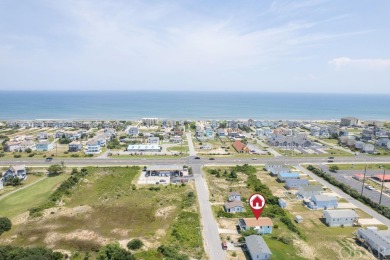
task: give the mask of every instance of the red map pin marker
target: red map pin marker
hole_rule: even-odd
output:
[[[265,198],[260,194],[253,194],[249,199],[249,203],[252,211],[253,213],[257,220],[259,218],[265,206],[266,202]]]

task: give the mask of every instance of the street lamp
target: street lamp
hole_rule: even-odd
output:
[[[381,205],[381,201],[382,197],[384,184],[385,178],[385,167],[383,167],[383,172],[382,183],[380,197],[379,201],[379,205]]]
[[[361,191],[361,196],[363,193],[365,180],[366,174],[367,166],[366,164],[365,169],[363,179]]]

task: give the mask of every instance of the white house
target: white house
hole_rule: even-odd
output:
[[[134,136],[138,136],[139,132],[139,131],[138,127],[129,127],[128,132],[129,135]]]
[[[321,185],[309,185],[307,186],[300,186],[298,189],[298,196],[302,198],[311,198],[312,196],[319,195],[322,193],[323,189]]]
[[[147,144],[159,144],[159,137],[149,137],[147,142],[149,143]]]
[[[87,154],[97,154],[101,153],[101,146],[98,140],[94,139],[93,139],[87,142],[87,148],[85,152]]]
[[[228,195],[228,201],[241,201],[241,196],[239,192],[238,192],[232,191],[234,192],[229,192]]]
[[[358,220],[358,216],[354,210],[350,209],[343,209],[341,210],[324,210],[323,212],[323,216],[325,219],[326,224],[332,227],[335,226],[353,226]]]
[[[50,142],[46,140],[42,141],[41,141],[35,145],[37,151],[49,151],[53,150],[54,146],[53,143]]]

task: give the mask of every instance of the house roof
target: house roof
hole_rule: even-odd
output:
[[[354,218],[358,217],[358,216],[354,210],[350,209],[344,209],[340,210],[324,210],[324,215],[326,215],[332,218]]]
[[[273,172],[291,172],[291,169],[286,167],[271,167],[270,171]]]
[[[129,145],[127,149],[130,150],[153,150],[160,149],[160,146],[158,145],[147,145],[137,144],[135,145]]]
[[[241,196],[239,192],[235,191],[231,191],[233,192],[229,192],[228,195],[229,196]]]
[[[273,223],[271,219],[267,217],[261,217],[257,219],[255,218],[244,218],[242,219],[245,223],[246,226],[249,227],[268,226],[273,226]]]
[[[314,195],[312,199],[312,200],[321,201],[327,201],[336,200],[337,202],[337,197],[333,196],[323,195]]]
[[[224,206],[226,207],[224,208],[242,207],[244,207],[242,202],[240,201],[233,201],[231,202],[225,202]]]
[[[383,174],[377,174],[372,177],[374,177],[380,180],[381,181],[386,180],[384,181],[389,181],[390,179],[390,174],[385,174],[383,177]]]
[[[323,189],[321,185],[309,185],[307,186],[302,186],[299,188],[303,191],[323,191]]]
[[[251,254],[252,255],[259,255],[263,253],[270,254],[272,254],[266,243],[262,237],[258,235],[252,235],[245,237],[246,246]]]
[[[389,237],[385,235],[386,233],[382,231],[380,231],[369,229],[359,229],[358,231],[358,235],[363,235],[364,238],[368,241],[372,241],[374,245],[370,244],[371,246],[375,246],[382,249],[381,253],[385,255],[389,255],[390,253],[390,241]]]
[[[68,144],[70,145],[81,145],[81,142],[79,141],[72,141],[72,142]]]
[[[14,171],[19,171],[21,170],[25,171],[26,167],[25,165],[16,165],[9,167]]]
[[[242,143],[243,142],[237,140],[237,142],[236,140],[233,144],[233,147],[238,151],[243,151],[245,149],[246,145]]]
[[[283,178],[294,177],[299,177],[299,174],[297,173],[291,172],[293,173],[279,173],[279,176]]]
[[[183,170],[183,166],[181,165],[151,165],[147,167],[147,170],[154,171],[165,171],[169,170],[170,171],[174,171],[178,170],[179,171]]]
[[[286,179],[286,183],[287,187],[289,185],[297,184],[300,184],[305,185],[303,184],[307,184],[310,182],[306,179],[288,179],[287,181]]]

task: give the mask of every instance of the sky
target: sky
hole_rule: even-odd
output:
[[[346,93],[390,93],[390,0],[344,0],[336,1],[314,0],[281,1],[257,0],[183,0],[177,1],[133,0],[0,0],[0,90],[151,90],[293,92]]]

